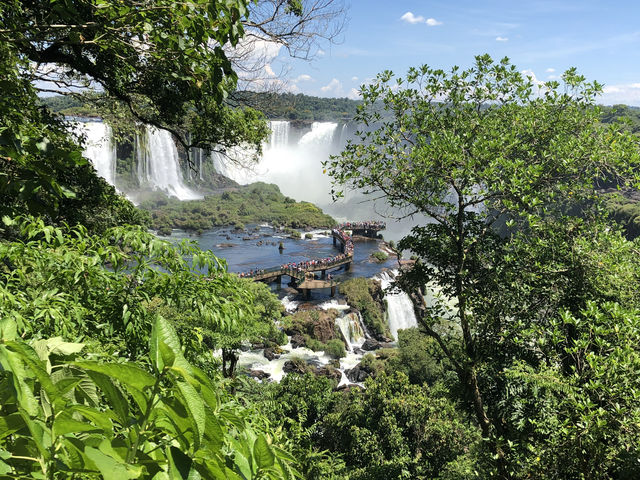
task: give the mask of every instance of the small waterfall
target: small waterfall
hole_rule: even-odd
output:
[[[365,335],[359,313],[353,312],[340,317],[336,318],[335,322],[348,344],[348,351],[353,352],[355,347],[361,347],[365,340]]]
[[[390,331],[396,342],[398,338],[398,330],[417,327],[417,322],[412,302],[407,294],[401,291],[390,293],[386,293],[384,297],[387,303],[387,318]],[[385,289],[391,285],[395,276],[399,271],[395,270],[390,273],[386,271],[379,274],[376,278],[380,280],[382,288]]]
[[[83,122],[77,123],[82,133],[86,134],[86,143],[84,153],[85,156],[90,159],[99,176],[103,177],[109,184],[115,186],[116,172],[116,145],[112,137],[112,131],[108,124],[101,122]]]
[[[150,127],[146,133],[145,149],[137,149],[143,152],[143,159],[138,157],[138,167],[139,179],[143,179],[152,189],[161,190],[182,200],[200,199],[202,196],[184,185],[179,165],[177,148],[171,135],[168,131]],[[140,167],[142,163],[144,167],[141,175]]]

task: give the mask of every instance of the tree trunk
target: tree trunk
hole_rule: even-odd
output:
[[[226,378],[232,378],[235,376],[235,372],[238,360],[238,356],[233,349],[222,348],[222,356],[223,366],[222,364],[223,376]]]

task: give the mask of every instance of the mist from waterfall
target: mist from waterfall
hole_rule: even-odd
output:
[[[400,291],[394,292],[386,292],[384,298],[387,304],[387,319],[390,331],[395,341],[398,341],[398,330],[417,327],[417,322],[412,302],[407,293]],[[374,278],[380,280],[383,290],[386,290],[392,283],[398,273],[397,269],[390,272],[386,270]]]
[[[291,124],[287,121],[270,121],[271,133],[269,141],[263,145],[263,154],[258,163],[251,169],[244,168],[221,155],[214,155],[214,165],[217,171],[241,184],[247,184],[258,181],[277,184],[282,193],[297,200],[323,204],[329,199],[330,179],[323,171],[321,162],[328,159],[330,154],[335,153],[334,138],[338,124],[331,122],[313,122],[311,129],[296,140]],[[247,164],[248,153],[237,149],[229,153],[230,157],[240,158],[241,163]]]
[[[97,174],[106,180],[110,184],[115,186],[116,170],[116,146],[113,140],[111,128],[105,122],[90,121],[92,122],[77,122],[75,125],[79,128],[80,132],[86,135],[86,140],[84,154],[91,162],[96,170]]]

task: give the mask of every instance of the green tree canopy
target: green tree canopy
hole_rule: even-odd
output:
[[[476,57],[473,66],[465,70],[455,67],[449,72],[424,66],[410,69],[406,77],[395,80],[392,72],[384,72],[363,91],[363,102],[355,119],[365,126],[340,156],[331,159],[326,165],[339,187],[333,194],[340,196],[343,185],[384,196],[392,206],[431,217],[433,223],[417,227],[398,246],[415,252],[420,260],[400,281],[409,292],[419,292],[428,281],[443,291],[445,299],[426,304],[422,295],[413,295],[421,329],[434,338],[456,372],[465,393],[465,399],[485,437],[495,439],[491,444],[502,477],[509,478],[504,447],[499,438],[509,438],[501,424],[510,422],[487,406],[487,400],[496,401],[493,379],[509,360],[499,354],[513,341],[506,332],[514,332],[547,316],[557,318],[562,310],[558,304],[540,302],[530,316],[523,315],[516,300],[506,308],[493,311],[485,310],[483,290],[488,277],[495,276],[492,294],[500,298],[499,286],[506,277],[495,270],[514,253],[508,251],[513,234],[530,239],[549,228],[581,235],[594,235],[590,226],[599,213],[595,192],[599,179],[613,180],[620,187],[637,186],[639,159],[637,141],[617,125],[602,126],[595,101],[602,88],[597,82],[589,83],[573,69],[566,71],[561,82],[554,81],[538,84],[522,74],[506,59],[496,62],[487,55]],[[564,295],[586,299],[584,276],[570,275],[560,288]],[[526,278],[522,273],[511,280],[530,293],[538,291],[540,277]],[[582,228],[568,218],[570,213],[578,213],[585,219]],[[576,315],[587,306],[583,300],[570,305]],[[537,249],[536,266],[545,265],[546,258]],[[490,325],[501,331],[497,337],[486,337]],[[523,326],[509,323],[513,318],[525,318]],[[498,236],[497,227],[507,225],[507,231]],[[549,249],[562,244],[548,242]],[[377,111],[381,104],[386,116]],[[510,352],[518,357],[515,346]]]

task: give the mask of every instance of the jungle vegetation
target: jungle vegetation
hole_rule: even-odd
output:
[[[444,71],[422,65],[397,82],[389,71],[365,88],[355,116],[368,142],[351,142],[342,154],[326,163],[339,188],[356,187],[385,195],[397,207],[430,215],[436,222],[418,227],[397,246],[414,252],[418,260],[397,281],[412,296],[420,328],[400,333],[397,348],[366,355],[360,367],[369,373],[363,387],[337,391],[335,379],[291,374],[279,384],[259,383],[237,374],[233,362],[239,348],[257,340],[278,343],[285,340],[274,325],[283,312],[267,289],[227,273],[224,261],[187,243],[173,245],[156,238],[144,228],[145,216],[98,178],[60,116],[42,105],[33,82],[43,73],[32,65],[56,66],[58,86],[81,79],[97,82],[118,108],[128,108],[138,119],[182,132],[192,128],[197,142],[260,143],[267,131],[263,115],[252,108],[234,109],[228,102],[240,80],[231,57],[218,45],[237,45],[251,26],[248,10],[275,5],[296,21],[320,6],[312,1],[185,0],[178,9],[174,1],[7,1],[0,4],[0,472],[3,478],[76,479],[302,478],[317,479],[634,479],[640,474],[640,317],[638,240],[631,241],[604,215],[596,179],[605,179],[616,188],[638,190],[638,138],[617,124],[602,125],[596,99],[602,88],[569,69],[560,82],[548,82],[540,89],[508,62],[480,55],[471,69]],[[369,326],[385,333],[379,290],[355,281],[343,291],[370,318]],[[336,358],[344,353],[327,341],[324,345]],[[499,236],[492,226],[506,223],[508,232]],[[277,193],[271,186],[258,186],[264,196]],[[441,294],[427,302],[426,287]],[[224,350],[222,361],[211,352]]]

